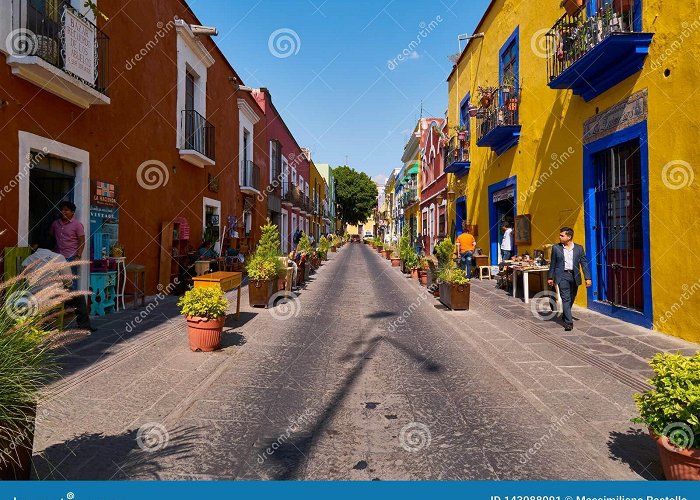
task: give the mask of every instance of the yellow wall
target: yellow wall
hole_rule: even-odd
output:
[[[498,85],[499,50],[519,25],[519,68],[521,91],[520,120],[522,128],[519,145],[498,156],[488,148],[477,147],[476,119],[472,119],[471,170],[467,178],[458,183],[452,175],[450,181],[458,196],[467,193],[467,222],[478,225],[478,246],[489,250],[489,223],[488,186],[517,175],[517,214],[532,214],[532,247],[518,247],[519,253],[556,242],[561,225],[571,225],[576,233],[575,240],[585,246],[583,202],[583,122],[643,89],[648,89],[649,183],[653,320],[658,330],[690,340],[700,341],[700,330],[696,326],[700,302],[700,272],[696,255],[700,255],[700,231],[698,213],[700,193],[699,179],[691,183],[686,181],[695,175],[693,168],[700,163],[697,144],[700,131],[698,95],[694,94],[700,74],[694,53],[700,44],[700,15],[692,2],[671,2],[659,0],[643,0],[643,30],[655,33],[643,70],[588,102],[568,90],[552,90],[547,85],[547,64],[544,54],[546,41],[544,34],[563,13],[557,0],[533,3],[521,0],[497,0],[488,17],[478,30],[486,33],[485,38],[473,40],[449,81],[449,126],[459,123],[458,110],[461,99],[471,90],[474,103],[478,98],[477,85]],[[663,178],[664,166],[675,161],[682,161],[688,164],[675,164],[677,177],[670,174]],[[550,171],[552,175],[531,193],[527,189]],[[577,304],[586,306],[586,293],[579,293]],[[453,205],[449,212],[450,228],[454,220]]]

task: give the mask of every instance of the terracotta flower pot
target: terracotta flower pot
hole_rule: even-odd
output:
[[[469,310],[470,294],[470,285],[456,285],[448,283],[440,283],[439,288],[439,299],[445,306],[452,310]]]
[[[674,445],[669,442],[667,437],[663,436],[657,436],[654,432],[649,430],[651,437],[656,441],[659,451],[664,475],[667,480],[700,480],[700,449],[696,448],[692,448],[684,450],[676,449]]]
[[[331,246],[331,252],[335,253],[337,251],[337,247],[334,245],[335,246]]]
[[[399,258],[390,258],[392,267],[400,267],[401,265],[401,259]]]
[[[376,248],[380,254],[383,252],[383,247],[382,245],[378,245]]]
[[[411,278],[414,279],[418,280],[419,276],[418,277],[419,271],[418,269],[411,269],[410,274],[411,274]]]
[[[383,252],[386,259],[389,260],[391,259],[392,250],[384,250]]]
[[[35,424],[36,406],[31,409],[26,409],[29,422],[25,428],[12,431],[7,430],[0,432],[0,450],[11,452],[12,457],[5,460],[0,460],[0,480],[29,480],[32,468],[32,454]],[[0,423],[0,429],[9,429],[11,426]]]
[[[248,286],[249,296],[249,305],[252,307],[267,307],[270,299],[275,292],[278,284],[276,278],[271,280],[263,281],[251,281]]]
[[[428,275],[427,271],[423,270],[419,270],[419,280],[421,285],[423,286],[427,286],[428,284]]]
[[[225,316],[217,319],[211,319],[188,316],[186,318],[188,329],[188,337],[190,349],[193,351],[211,352],[220,348],[223,327],[225,322]]]
[[[561,5],[566,11],[567,15],[572,16],[576,15],[581,9],[583,6],[583,0],[563,0]]]

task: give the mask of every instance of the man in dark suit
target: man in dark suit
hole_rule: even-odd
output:
[[[585,280],[586,287],[590,287],[592,283],[587,260],[583,247],[573,242],[574,231],[569,227],[563,227],[560,231],[560,244],[553,247],[548,280],[549,285],[558,285],[563,305],[563,318],[566,331],[571,331],[573,327],[573,320],[571,310],[572,306],[575,301],[578,290],[582,283],[581,274],[582,269]]]

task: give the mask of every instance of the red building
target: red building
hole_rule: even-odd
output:
[[[309,234],[310,201],[309,196],[310,165],[308,152],[300,147],[273,103],[270,92],[264,87],[253,93],[265,116],[266,126],[262,132],[264,144],[268,144],[270,161],[269,174],[270,182],[265,193],[268,202],[269,216],[279,227],[282,238],[282,249],[286,254],[293,249],[292,235],[299,227]]]
[[[420,207],[422,222],[423,243],[426,255],[430,255],[437,240],[447,236],[446,218],[446,209],[447,197],[445,193],[447,185],[447,176],[443,168],[443,138],[447,132],[446,120],[438,118],[426,118],[421,120],[421,136],[420,143],[421,165],[421,182]]]
[[[142,0],[138,2],[98,2],[108,21],[83,8],[83,0],[6,0],[0,7],[0,38],[9,42],[0,46],[0,231],[0,247],[27,246],[30,240],[45,240],[49,225],[58,215],[57,204],[68,199],[77,205],[76,215],[89,233],[84,259],[98,259],[117,242],[124,246],[127,263],[145,265],[147,293],[155,293],[159,284],[165,286],[178,273],[185,252],[196,251],[205,235],[219,246],[231,244],[249,252],[259,237],[259,228],[268,214],[268,201],[260,196],[269,181],[269,151],[263,110],[213,41],[213,30],[204,29],[183,0]],[[85,290],[90,278],[87,266],[81,271],[81,285]]]

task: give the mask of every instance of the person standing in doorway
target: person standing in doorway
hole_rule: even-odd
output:
[[[472,278],[472,261],[475,249],[476,249],[476,241],[469,229],[466,229],[457,237],[458,253],[460,257],[460,266],[465,272],[468,278]]]
[[[502,225],[503,235],[501,245],[501,256],[504,261],[510,260],[513,254],[513,231],[509,222],[504,222],[503,227]]]
[[[550,265],[548,283],[551,287],[555,284],[559,287],[563,308],[563,320],[566,331],[571,331],[573,327],[572,306],[575,301],[578,290],[582,283],[581,270],[585,279],[586,288],[592,286],[588,263],[583,247],[573,242],[574,231],[569,227],[563,227],[560,231],[560,244],[553,247]]]
[[[61,213],[61,217],[53,222],[50,229],[50,235],[55,240],[57,253],[63,255],[68,262],[78,260],[82,257],[85,245],[85,232],[84,227],[80,221],[75,217],[76,205],[68,201],[64,201],[59,204],[59,209]],[[72,268],[73,275],[77,276],[79,271],[77,265]],[[78,288],[77,280],[74,279],[72,289],[75,290]]]

